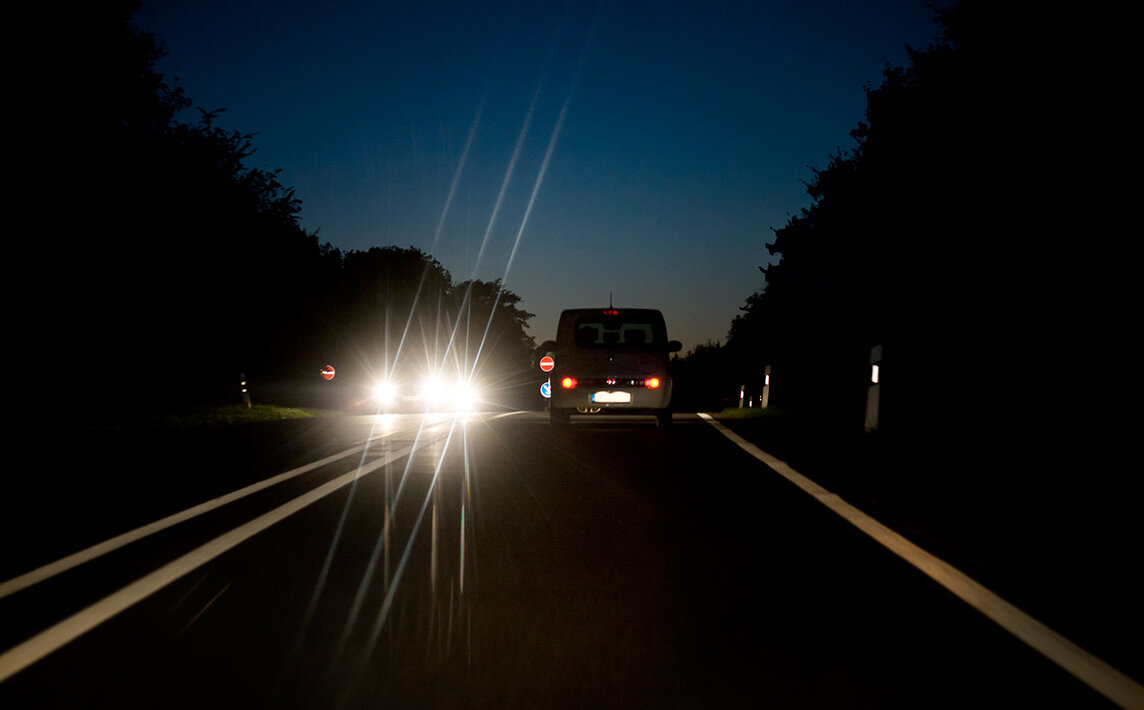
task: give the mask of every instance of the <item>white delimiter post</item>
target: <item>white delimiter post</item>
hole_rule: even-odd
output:
[[[764,375],[762,391],[760,402],[760,408],[767,408],[769,403],[769,394],[771,370],[771,364],[764,367]]]
[[[240,385],[243,404],[247,409],[251,409],[252,405],[247,385],[245,374],[240,374]]]
[[[865,431],[869,433],[877,431],[878,427],[880,396],[880,369],[882,357],[882,346],[878,345],[871,348],[870,357],[870,380],[868,384],[865,420]]]

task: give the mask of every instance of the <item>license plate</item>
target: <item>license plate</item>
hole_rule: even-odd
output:
[[[591,401],[597,403],[631,403],[631,393],[627,392],[616,392],[600,391],[592,394]]]

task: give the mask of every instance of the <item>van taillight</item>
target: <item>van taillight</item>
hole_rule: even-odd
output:
[[[650,389],[654,389],[660,387],[661,383],[659,378],[652,377],[646,379],[644,383],[645,387]]]
[[[566,389],[574,389],[577,385],[577,380],[572,377],[564,377],[561,381],[561,386]]]

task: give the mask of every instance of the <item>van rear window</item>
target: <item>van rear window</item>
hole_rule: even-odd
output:
[[[663,346],[666,340],[666,330],[661,320],[644,317],[629,317],[588,316],[578,319],[573,330],[575,345],[582,347],[609,348],[639,348],[651,346]]]

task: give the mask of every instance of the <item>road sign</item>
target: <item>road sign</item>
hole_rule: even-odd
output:
[[[547,398],[551,398],[551,386],[550,382],[546,382],[542,384],[540,389],[542,397]]]
[[[541,370],[545,372],[550,372],[554,367],[554,361],[553,357],[546,355],[540,359],[539,364]]]
[[[327,365],[322,369],[321,374],[324,379],[328,381],[333,379],[335,375],[335,368],[331,365]]]

